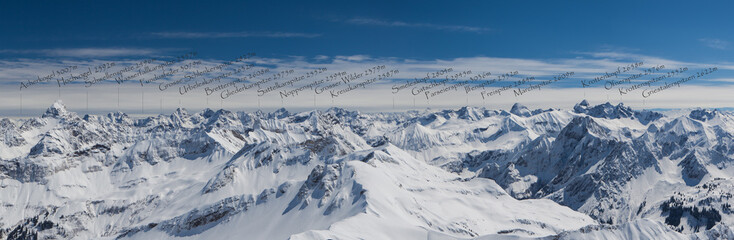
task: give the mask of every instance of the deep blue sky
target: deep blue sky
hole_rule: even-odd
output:
[[[734,107],[730,92],[734,90],[734,3],[723,1],[690,2],[608,1],[441,1],[184,1],[0,1],[0,113],[24,115],[42,112],[53,100],[62,99],[75,109],[87,108],[109,111],[119,98],[126,99],[116,110],[170,109],[174,107],[204,108],[219,100],[220,107],[243,107],[256,108],[267,107],[317,107],[337,106],[394,109],[394,101],[401,107],[455,107],[467,105],[508,106],[518,102],[541,108],[570,106],[582,100],[623,102],[641,108]],[[180,95],[180,87],[161,92],[158,84],[180,80],[184,73],[141,88],[133,81],[120,85],[111,80],[87,88],[82,80],[57,88],[58,78],[82,74],[85,70],[106,62],[121,63],[105,73],[117,71],[144,59],[167,60],[190,51],[197,51],[197,58],[212,66],[247,53],[256,52],[258,65],[274,72],[295,68],[301,75],[315,67],[328,67],[330,72],[359,72],[365,68],[383,64],[400,70],[400,74],[336,100],[324,95],[285,100],[275,94],[259,99],[254,89],[234,99],[223,100],[207,95],[201,88],[196,94]],[[450,67],[458,71],[473,70],[475,74],[492,72],[493,76],[520,70],[520,77],[537,76],[538,82],[568,71],[577,72],[574,76],[549,86],[544,90],[520,97],[508,95],[484,101],[478,91],[468,95],[457,90],[434,100],[417,99],[409,92],[393,93],[390,86]],[[719,67],[719,71],[688,82],[649,99],[636,92],[629,96],[607,90],[601,82],[592,88],[583,88],[581,82],[613,71],[618,67],[645,60],[645,67],[626,74],[633,74],[658,65],[667,65],[659,75],[680,67],[689,67],[689,71],[646,87],[652,89],[691,75],[710,67]],[[73,64],[81,66],[78,70],[26,89],[21,85]],[[162,72],[153,72],[137,80],[149,79]],[[635,84],[654,78],[647,76],[636,80]],[[503,82],[489,87],[494,88],[506,86]],[[196,80],[215,77],[217,72]],[[119,87],[130,90],[117,94]],[[22,111],[33,107],[36,112]],[[241,77],[232,75],[228,81]]]
[[[113,1],[3,1],[0,5],[0,58],[43,57],[42,50],[76,48],[138,48],[170,51],[197,50],[202,57],[228,58],[251,50],[265,57],[367,54],[374,57],[392,57],[426,59],[482,56],[528,58],[562,58],[572,56],[577,52],[621,51],[687,61],[727,62],[732,60],[729,42],[733,41],[734,29],[728,26],[734,21],[734,4],[730,2],[659,2],[617,1],[605,3],[598,1],[566,1],[562,3],[547,1],[425,1],[415,2],[371,1],[367,2],[335,1],[323,2],[251,1]],[[182,38],[179,34],[162,38],[161,33],[195,33],[198,38]],[[220,38],[200,37],[212,33],[220,33]],[[287,37],[273,37],[272,34],[297,34]]]

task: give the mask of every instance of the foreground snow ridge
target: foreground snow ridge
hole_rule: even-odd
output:
[[[38,119],[0,119],[0,239],[521,239],[733,239],[734,212],[732,208],[734,188],[734,113],[696,108],[674,116],[607,103],[593,106],[584,100],[570,110],[550,109],[531,110],[517,103],[509,111],[467,107],[456,110],[364,113],[337,108],[296,113],[281,109],[271,113],[216,111],[208,109],[192,114],[181,108],[169,115],[134,119],[123,113],[79,116],[57,101]]]

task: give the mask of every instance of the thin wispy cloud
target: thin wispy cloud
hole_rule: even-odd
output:
[[[160,52],[160,51],[154,49],[136,48],[70,48],[68,49],[8,49],[0,50],[0,53],[11,54],[38,55],[53,57],[90,57],[94,58],[107,57],[136,56],[143,56],[156,54]]]
[[[126,56],[137,56],[150,55],[158,53],[158,51],[153,49],[124,48],[81,48],[79,49],[54,49],[47,51],[47,54],[51,56],[57,56],[80,57],[103,57]]]
[[[156,32],[150,34],[154,37],[161,38],[177,38],[192,39],[215,38],[247,38],[251,37],[274,38],[313,38],[320,37],[322,34],[306,33],[282,32]]]
[[[734,78],[715,78],[706,80],[704,81],[717,82],[721,82],[734,83]]]
[[[18,109],[18,98],[33,95],[33,99],[23,99],[24,108],[35,108],[41,111],[61,95],[64,100],[69,100],[70,106],[80,109],[86,106],[86,92],[90,93],[91,108],[107,109],[111,106],[117,106],[117,89],[122,87],[121,99],[137,99],[122,105],[122,109],[136,111],[144,100],[146,108],[173,108],[180,101],[192,108],[216,107],[208,102],[220,102],[217,106],[237,108],[248,107],[255,109],[262,107],[270,108],[287,107],[311,108],[315,103],[322,107],[339,106],[388,110],[394,107],[420,107],[443,108],[477,104],[485,106],[511,105],[519,101],[542,108],[574,105],[580,99],[587,99],[592,102],[619,101],[649,108],[712,107],[731,107],[730,94],[734,87],[730,72],[734,67],[729,63],[712,64],[680,61],[658,57],[617,52],[584,53],[581,58],[541,59],[486,57],[470,57],[446,59],[422,60],[398,58],[384,58],[365,55],[320,55],[314,58],[295,56],[284,58],[271,58],[253,57],[246,62],[257,66],[246,74],[267,67],[272,73],[293,70],[292,76],[300,76],[319,68],[327,68],[329,73],[343,72],[350,73],[361,73],[369,66],[385,65],[387,70],[397,69],[400,73],[393,78],[381,80],[344,96],[333,98],[328,93],[318,94],[305,85],[319,79],[304,80],[282,90],[287,91],[300,87],[305,89],[300,95],[282,98],[277,91],[260,97],[254,89],[220,100],[221,91],[209,95],[201,88],[183,95],[179,93],[181,85],[174,85],[164,90],[159,89],[160,84],[171,83],[194,71],[199,71],[219,65],[225,60],[207,59],[198,59],[199,64],[183,72],[178,72],[149,84],[141,89],[137,80],[151,79],[157,72],[148,73],[120,85],[111,78],[88,87],[84,81],[78,80],[61,87],[53,80],[19,91],[20,83],[39,78],[61,68],[73,65],[85,69],[107,62],[102,60],[91,61],[87,60],[24,59],[0,60],[0,111],[14,111]],[[644,68],[665,64],[665,72],[680,67],[691,68],[686,73],[666,79],[650,88],[688,76],[703,68],[715,66],[721,70],[714,75],[692,81],[648,99],[641,97],[642,90],[626,95],[605,88],[603,83],[584,88],[579,80],[590,79],[637,61],[644,61]],[[435,98],[428,99],[423,95],[416,95],[408,88],[396,92],[393,87],[397,84],[424,77],[427,73],[451,67],[454,73],[471,70],[471,76],[489,72],[494,76],[518,70],[520,76],[493,84],[469,93],[460,88]],[[501,95],[483,98],[480,92],[495,90],[523,77],[532,76],[541,82],[566,71],[575,72],[574,77],[550,85],[537,92],[517,97],[511,91]],[[139,61],[130,59],[117,61],[113,71],[134,65]],[[206,74],[201,78],[213,78],[236,67]],[[220,83],[232,81],[241,75],[232,75]],[[145,91],[145,99],[141,98],[141,91]],[[275,85],[266,83],[263,88]],[[155,65],[163,63],[159,61],[150,64]],[[640,80],[649,80],[652,76]]]
[[[356,62],[363,61],[371,59],[370,56],[366,55],[353,55],[349,56],[334,56],[335,60],[348,61],[354,61]]]
[[[705,46],[716,49],[720,49],[723,50],[728,48],[729,46],[729,42],[724,40],[711,38],[703,38],[698,40],[705,45]]]
[[[400,21],[392,21],[369,18],[353,18],[348,20],[347,19],[347,23],[358,25],[369,25],[380,26],[397,27],[420,28],[449,31],[470,32],[477,33],[481,33],[486,32],[491,30],[488,28],[471,26],[455,25],[446,25],[427,23],[411,23]]]

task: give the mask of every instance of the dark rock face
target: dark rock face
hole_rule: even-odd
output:
[[[312,170],[308,177],[299,190],[298,194],[291,202],[288,207],[284,212],[285,213],[299,206],[299,204],[301,209],[309,205],[312,199],[319,200],[318,205],[320,207],[324,206],[334,193],[335,189],[344,184],[339,179],[342,173],[343,168],[343,164],[329,164],[327,165],[318,165]]]
[[[715,110],[701,109],[697,109],[690,112],[689,116],[691,119],[695,119],[700,121],[704,121],[704,122],[712,119],[716,117],[719,111]]]
[[[678,228],[681,223],[681,218],[685,215],[690,218],[688,221],[697,232],[702,227],[708,230],[721,221],[721,216],[718,210],[712,209],[700,209],[696,206],[683,206],[683,202],[672,197],[661,205],[662,212],[668,215],[665,219],[665,223],[676,228],[679,232],[682,231],[682,227]]]
[[[641,124],[647,124],[663,117],[663,115],[659,113],[645,110],[639,111],[634,111],[632,108],[625,106],[621,103],[615,106],[608,102],[597,106],[591,107],[587,101],[585,99],[574,107],[574,112],[594,117],[612,119],[629,118],[638,120]]]

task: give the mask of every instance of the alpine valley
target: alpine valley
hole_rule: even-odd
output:
[[[197,113],[179,109],[171,114],[136,119],[120,112],[100,116],[71,113],[59,100],[40,117],[25,119],[0,119],[0,239],[438,239],[734,239],[734,114],[719,110],[697,109],[662,113],[606,103],[594,106],[584,100],[570,109],[533,110],[516,103],[509,111],[467,107],[456,110],[431,110],[394,113],[363,113],[337,108],[294,113],[281,109],[270,113],[204,110]]]

